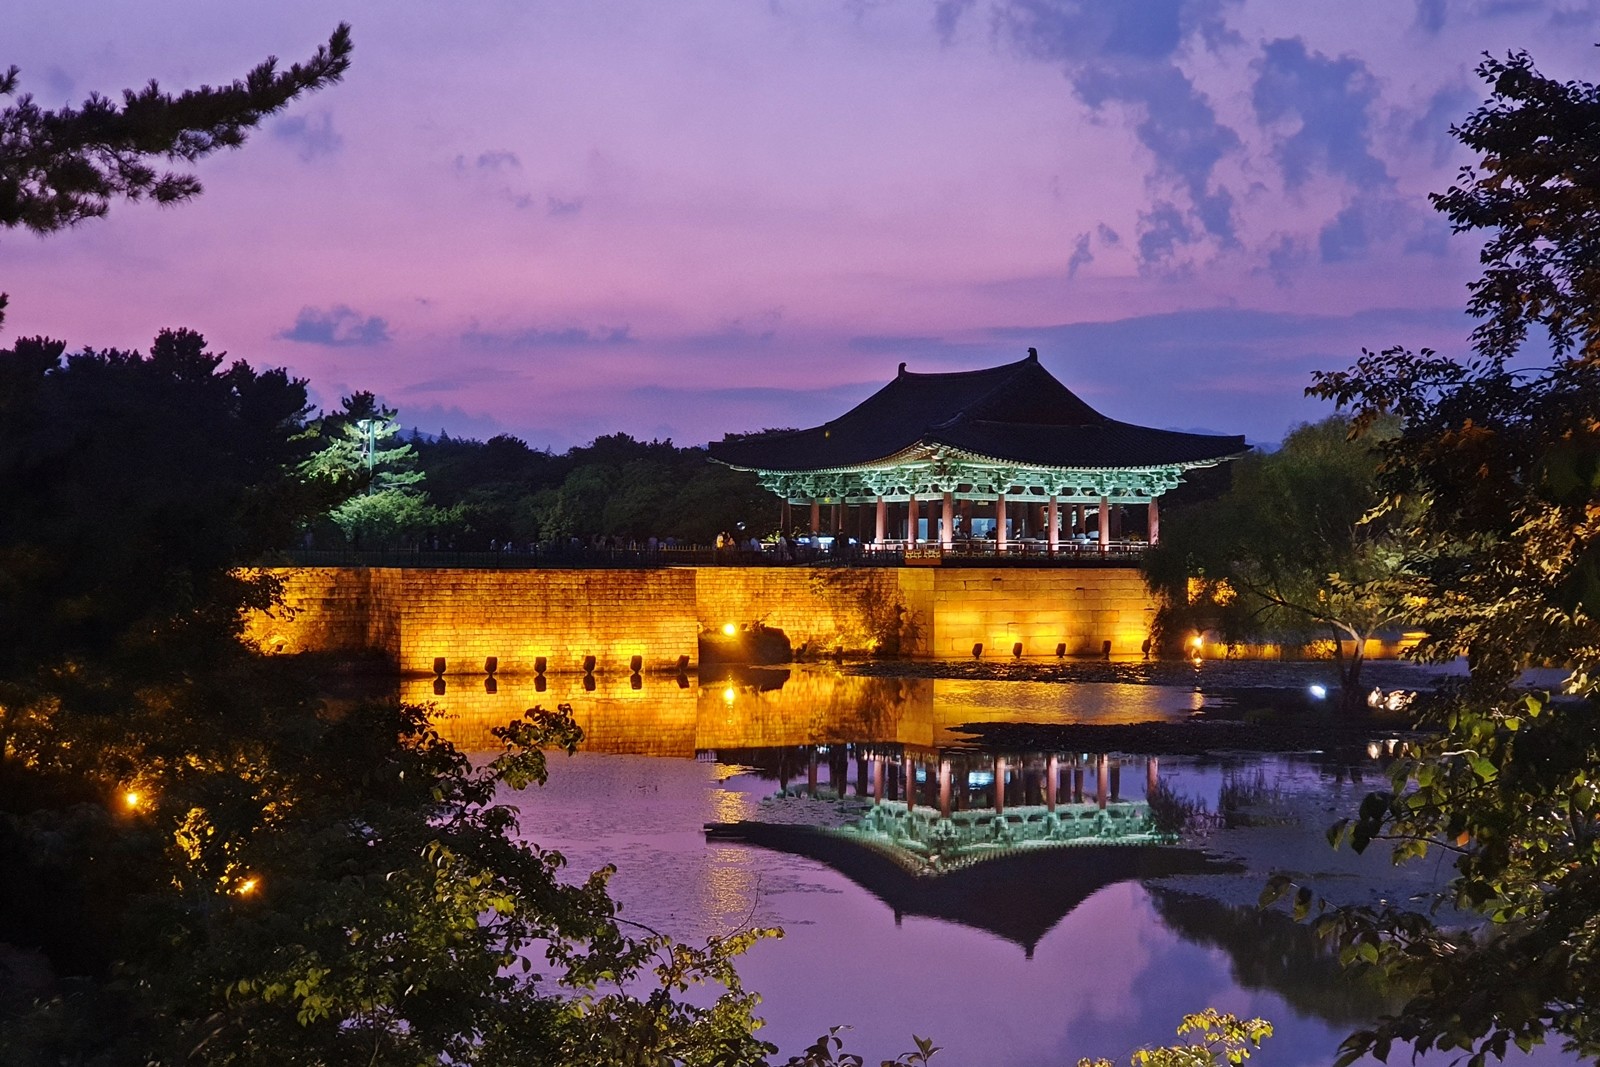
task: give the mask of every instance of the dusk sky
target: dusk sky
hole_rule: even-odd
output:
[[[1031,345],[1054,374],[1108,416],[1160,427],[1239,434],[1264,443],[1329,409],[1301,397],[1311,370],[1347,367],[1361,350],[1401,343],[1460,352],[1467,331],[1464,284],[1476,275],[1476,240],[1452,235],[1427,202],[1468,160],[1447,131],[1485,95],[1472,70],[1481,53],[1526,48],[1552,77],[1600,78],[1600,0],[780,0],[424,3],[22,1],[5,14],[0,64],[21,66],[21,89],[52,108],[156,79],[169,90],[234,79],[267,55],[303,60],[345,19],[356,47],[348,77],[269,120],[245,147],[201,162],[202,197],[176,209],[115,203],[108,217],[47,238],[0,234],[0,288],[12,295],[0,345],[38,333],[93,347],[146,347],[161,326],[191,326],[228,354],[309,378],[318,404],[369,388],[421,430],[482,438],[506,432],[557,451],[614,430],[690,444],[763,427],[813,425],[840,413],[891,378],[901,360],[918,372],[970,369],[1020,358]]]

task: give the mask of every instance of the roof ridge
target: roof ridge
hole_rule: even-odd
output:
[[[1015,369],[1037,361],[1031,357],[1025,357],[1011,363],[959,371],[947,371],[919,372],[902,369],[896,377],[937,378],[946,378],[965,377],[988,374]],[[908,364],[902,361],[901,368],[905,368]]]

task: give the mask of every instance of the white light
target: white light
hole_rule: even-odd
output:
[[[1310,685],[1309,691],[1313,697],[1320,700],[1326,697],[1327,691],[1325,687],[1318,684]]]

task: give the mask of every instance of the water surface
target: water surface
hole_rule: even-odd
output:
[[[439,701],[441,727],[467,749],[490,747],[487,729],[532,704],[570,703],[592,741],[577,757],[552,756],[549,786],[516,796],[527,838],[565,853],[575,878],[609,862],[619,868],[612,885],[625,919],[691,942],[746,926],[782,926],[785,938],[756,945],[740,967],[749,985],[763,993],[764,1037],[793,1053],[832,1024],[850,1025],[850,1047],[872,1061],[908,1050],[912,1033],[931,1037],[945,1049],[936,1064],[1075,1064],[1080,1056],[1107,1056],[1120,1063],[1139,1044],[1167,1042],[1181,1014],[1207,1007],[1271,1019],[1278,1031],[1255,1062],[1286,1066],[1330,1063],[1341,1038],[1383,1003],[1375,991],[1349,981],[1321,947],[1281,916],[1228,908],[1135,880],[1112,880],[1090,893],[1027,946],[984,927],[896,912],[867,888],[817,860],[706,838],[704,826],[771,815],[761,802],[786,783],[803,794],[814,756],[820,794],[839,771],[844,793],[873,790],[864,755],[936,761],[966,740],[954,727],[967,722],[1131,722],[1185,717],[1206,702],[1208,678],[1192,684],[1087,684],[858,676],[815,668],[749,674],[714,682],[669,679],[550,679],[540,693],[530,679],[498,680],[494,693],[452,680],[440,698],[427,679],[408,684],[404,697]],[[1357,802],[1380,766],[1327,756],[1275,756],[1239,760],[1162,758],[1159,780],[1216,810],[1225,785],[1317,795],[1332,811]],[[972,909],[998,912],[1066,877],[1045,867],[1020,868],[1014,879],[1000,863]],[[1147,776],[1138,754],[1122,755],[1119,798],[1142,800]],[[1273,673],[1271,684],[1301,686],[1318,677],[1315,664]],[[1551,1048],[1522,1063],[1573,1063]],[[1040,767],[1041,753],[1018,753],[1009,765]],[[1062,849],[1060,863],[1081,862]]]

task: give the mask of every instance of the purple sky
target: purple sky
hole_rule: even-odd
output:
[[[484,438],[503,431],[558,450],[614,430],[696,444],[727,432],[825,421],[890,379],[901,360],[920,371],[967,369],[1021,357],[1031,345],[1063,382],[1110,416],[1165,427],[1238,433],[1266,443],[1327,409],[1300,397],[1312,368],[1344,368],[1361,349],[1400,343],[1458,351],[1467,331],[1463,284],[1476,274],[1476,242],[1452,235],[1426,202],[1467,161],[1447,132],[1484,95],[1471,70],[1480,52],[1527,48],[1548,75],[1595,80],[1600,0],[784,0],[433,3],[284,0],[269,4],[76,0],[7,13],[0,63],[22,67],[22,89],[51,107],[158,78],[167,89],[232,79],[268,54],[303,59],[343,19],[352,22],[357,51],[348,78],[270,121],[243,149],[201,163],[204,196],[176,209],[115,204],[109,217],[47,239],[0,235],[0,286],[13,297],[1,343],[41,332],[79,345],[144,347],[161,326],[193,326],[231,355],[305,375],[324,406],[356,388],[378,392],[410,427]]]

